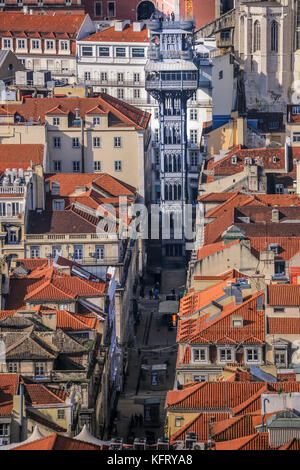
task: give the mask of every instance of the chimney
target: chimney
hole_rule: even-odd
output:
[[[288,173],[289,171],[289,158],[291,141],[290,137],[287,136],[285,142],[285,172]]]
[[[276,223],[279,222],[280,214],[279,215],[279,210],[277,209],[273,209],[272,212],[272,223]]]

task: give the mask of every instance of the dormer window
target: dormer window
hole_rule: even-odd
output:
[[[256,158],[254,160],[255,165],[258,165],[259,164],[259,160],[260,159]]]
[[[277,157],[275,156],[273,156],[273,163],[277,163]]]
[[[242,328],[243,326],[243,317],[240,315],[233,315],[231,318],[231,327],[234,328]]]
[[[34,49],[40,49],[40,40],[34,39],[31,42],[31,48]]]
[[[274,243],[270,243],[269,246],[269,250],[273,252],[274,252],[275,255],[278,255],[279,251],[279,247],[278,244]]]
[[[52,195],[60,195],[60,184],[57,182],[53,182],[52,184],[51,191]]]
[[[231,161],[232,164],[237,164],[237,156],[232,156]]]
[[[245,159],[245,163],[249,165],[253,164],[252,163],[252,158],[250,157],[246,157]]]
[[[60,50],[68,51],[69,49],[69,41],[60,41]]]
[[[99,117],[93,117],[93,126],[100,126],[101,124],[101,118]]]

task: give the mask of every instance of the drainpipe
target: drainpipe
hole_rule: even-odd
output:
[[[81,170],[83,174],[85,171],[84,153],[84,125],[83,118],[81,118],[81,158],[82,162],[81,163]]]
[[[270,403],[270,400],[268,398],[264,398],[263,403],[263,410],[262,423],[263,429],[264,431],[265,423],[265,419],[266,409],[265,404],[266,402]]]
[[[20,387],[19,391],[20,397],[20,410],[19,429],[19,442],[22,442],[22,438],[23,422],[23,409],[24,391],[24,387],[23,383],[20,383]]]

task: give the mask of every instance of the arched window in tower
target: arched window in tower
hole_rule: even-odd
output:
[[[165,184],[165,200],[168,201],[169,199],[169,191],[168,191],[169,189],[168,184]]]
[[[259,21],[255,21],[254,25],[253,44],[253,52],[256,52],[261,50],[261,30],[260,23]]]
[[[278,51],[279,27],[278,23],[274,20],[271,24],[271,51],[277,53]]]

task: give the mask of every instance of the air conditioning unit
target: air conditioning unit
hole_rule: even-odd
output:
[[[175,446],[177,451],[178,450],[184,450],[185,448],[185,446],[184,441],[176,441]]]
[[[123,439],[121,438],[113,438],[110,443],[109,450],[122,450],[123,448]]]
[[[135,450],[146,450],[146,439],[144,438],[136,438],[134,439],[133,448]]]
[[[193,432],[189,432],[186,436],[185,442],[186,448],[187,449],[192,449],[193,443],[196,443],[198,438],[197,434]]]
[[[160,438],[159,440],[158,438],[157,445],[157,450],[169,450],[169,439],[165,438]]]
[[[195,450],[205,450],[205,444],[202,442],[194,442],[192,445],[192,449]]]

